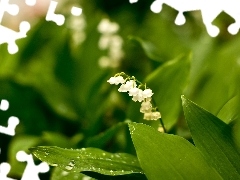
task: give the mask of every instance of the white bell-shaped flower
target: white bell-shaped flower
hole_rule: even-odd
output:
[[[136,102],[137,101],[142,102],[144,99],[143,94],[142,96],[143,90],[139,89],[138,88],[138,92],[135,96],[134,94],[132,100]]]
[[[148,120],[153,120],[151,119],[152,115],[152,112],[146,112],[148,113],[144,113],[144,115],[143,119]]]
[[[126,92],[131,91],[129,90],[136,87],[136,82],[134,80],[130,80],[128,81],[124,84],[122,84],[118,90],[120,92]]]
[[[152,108],[152,105],[150,101],[143,101],[141,105],[140,112],[144,113],[151,112]]]
[[[119,76],[115,77],[111,77],[107,82],[111,83],[109,84],[113,84],[117,85],[121,83],[121,84],[125,82],[124,78],[122,76]]]
[[[114,22],[110,22],[110,20],[108,19],[102,19],[99,25],[98,26],[98,30],[100,33],[111,34],[117,32],[119,30],[119,26],[118,24]]]
[[[161,116],[160,112],[156,111],[157,112],[152,112],[152,120],[157,120],[162,117]]]
[[[157,112],[150,112],[144,113],[144,118],[142,119],[149,120],[159,120],[157,119],[161,118],[161,116],[160,112],[156,111]]]
[[[139,88],[135,87],[133,89],[132,87],[129,91],[129,96],[136,96],[138,94],[139,90]]]
[[[152,96],[153,94],[151,89],[145,89],[142,94],[143,94],[144,99],[145,98],[148,98]]]

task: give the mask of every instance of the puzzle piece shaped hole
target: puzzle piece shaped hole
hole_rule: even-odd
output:
[[[23,151],[19,151],[16,155],[16,159],[21,162],[27,162],[27,164],[22,176],[22,180],[40,180],[38,174],[41,173],[45,173],[49,171],[49,166],[46,162],[42,162],[38,165],[35,165],[33,158],[34,157],[30,154],[27,154],[27,153]]]
[[[0,179],[3,180],[17,180],[15,179],[14,179],[7,177],[7,175],[10,171],[11,167],[10,164],[9,164],[5,162],[4,162],[0,164]]]
[[[8,110],[9,106],[9,102],[7,101],[8,100],[2,99],[0,105],[0,110],[4,111]]]

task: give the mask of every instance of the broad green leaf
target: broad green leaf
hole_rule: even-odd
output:
[[[221,109],[218,113],[217,116],[226,123],[228,123],[234,120],[240,120],[239,111],[239,106],[240,108],[239,102],[240,98],[239,96],[235,96],[229,100]]]
[[[168,130],[177,122],[179,114],[181,110],[181,101],[180,97],[183,91],[187,84],[189,76],[190,68],[190,55],[187,56],[182,56],[178,58],[171,61],[166,62],[165,64],[161,66],[152,73],[146,78],[147,85],[152,89],[154,93],[153,98],[156,102],[162,115],[163,120],[165,125]]]
[[[210,164],[215,168],[224,179],[240,179],[240,155],[233,140],[231,127],[213,115],[197,105],[189,100],[182,96],[183,106],[185,117],[192,135],[192,137],[196,146],[202,153]]]
[[[217,173],[208,163],[203,157],[199,150],[195,147],[189,142],[180,136],[172,135],[161,133],[157,131],[151,127],[143,124],[135,123],[129,123],[129,127],[131,135],[137,154],[140,164],[144,172],[149,180],[156,180],[160,178],[165,180],[180,179],[190,179],[188,180],[197,179],[215,179],[213,180],[221,179]]]
[[[194,46],[193,53],[193,59],[192,63],[190,87],[187,94],[190,95],[192,100],[215,115],[218,113],[221,108],[225,105],[227,101],[236,95],[239,90],[239,68],[238,61],[240,56],[239,45],[240,36],[237,36],[228,41],[224,43],[219,43],[218,39],[201,38],[202,40],[196,42]],[[202,52],[200,47],[206,48],[205,52]]]
[[[144,176],[141,168],[138,162],[137,158],[132,155],[124,153],[109,153],[99,149],[95,148],[70,149],[65,149],[57,147],[51,146],[38,146],[40,147],[30,148],[30,150],[36,157],[52,166],[56,166],[68,172],[77,172],[90,171],[98,173],[105,175],[115,176],[120,175],[133,174],[131,173],[141,174]]]
[[[159,52],[160,52],[152,43],[144,40],[138,37],[131,36],[130,38],[129,36],[129,39],[137,42],[140,44],[148,58],[149,58],[156,61],[163,62],[164,62],[164,58],[162,56]]]

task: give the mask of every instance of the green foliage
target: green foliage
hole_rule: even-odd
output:
[[[232,130],[230,126],[226,124],[222,121],[205,110],[201,108],[183,96],[183,106],[186,119],[193,138],[195,144],[197,148],[201,151],[204,156],[208,161],[208,163],[212,165],[219,173],[224,179],[240,179],[240,169],[239,165],[240,159],[240,155],[232,136]]]
[[[0,125],[7,126],[7,121],[10,116],[17,116],[21,122],[16,129],[16,135],[12,137],[0,133],[0,145],[1,151],[0,162],[8,162],[12,165],[9,177],[16,179],[20,179],[26,163],[16,161],[16,152],[23,150],[30,154],[29,148],[36,147],[31,149],[36,156],[35,163],[39,163],[39,159],[53,165],[57,163],[59,167],[54,167],[40,179],[64,180],[79,179],[177,179],[240,179],[239,159],[240,139],[240,93],[239,89],[240,75],[240,50],[240,33],[232,37],[224,29],[231,21],[219,18],[216,24],[222,28],[219,37],[212,38],[208,35],[200,17],[200,12],[186,13],[186,24],[177,27],[174,23],[177,12],[164,4],[161,14],[154,14],[149,9],[151,2],[143,0],[131,5],[128,1],[105,1],[101,0],[93,1],[63,1],[56,11],[65,15],[66,19],[64,26],[58,26],[52,22],[46,22],[45,16],[34,17],[29,31],[26,38],[18,40],[19,52],[13,55],[8,54],[6,44],[0,45],[0,99],[7,99],[11,105],[7,111],[0,111]],[[130,76],[134,76],[153,90],[153,100],[161,113],[167,132],[163,133],[158,132],[159,121],[145,121],[139,111],[140,103],[132,101],[128,94],[118,92],[116,87],[111,86],[105,81],[119,72],[124,72]],[[122,38],[124,55],[117,67],[111,68],[103,68],[99,63],[100,57],[108,55],[108,51],[98,47],[101,34],[98,30],[98,25],[103,18],[108,18],[113,22],[118,22],[120,29],[116,34]],[[74,24],[74,20],[68,9],[74,5],[82,7],[84,23]],[[192,101],[182,97],[183,102],[181,103],[182,93]],[[74,159],[75,166],[70,170],[72,164]],[[80,152],[82,159],[78,158]],[[133,159],[135,164],[131,166]]]
[[[160,177],[171,180],[172,179],[221,179],[219,175],[214,170],[203,157],[199,150],[194,147],[191,143],[184,139],[178,136],[161,133],[146,125],[134,123],[130,123],[129,127],[134,145],[136,149],[137,155],[141,166],[146,175],[149,180],[154,180]]]
[[[52,166],[56,166],[65,171],[72,173],[80,172],[89,171],[95,172],[101,174],[115,176],[130,174],[143,174],[141,167],[139,165],[137,158],[129,154],[119,153],[114,153],[116,154],[106,152],[102,150],[94,148],[71,149],[64,149],[56,147],[46,146],[41,146],[29,149],[33,154],[41,160],[46,162]]]
[[[135,41],[139,43],[147,56],[149,58],[156,61],[163,62],[164,62],[164,58],[161,58],[161,53],[160,55],[159,51],[151,42],[145,41],[142,39],[138,37],[130,37],[129,39],[133,41]]]
[[[181,56],[173,60],[167,62],[158,68],[149,75],[146,79],[146,81],[153,90],[154,94],[154,99],[161,112],[164,123],[167,129],[172,128],[175,123],[176,123],[181,110],[181,101],[180,96],[183,92],[186,86],[189,79],[190,67],[190,56],[188,55],[186,56]]]
[[[131,136],[136,152],[138,160],[132,155],[119,153],[115,154],[108,153],[99,149],[92,148],[71,150],[69,149],[63,149],[56,147],[42,147],[30,148],[30,151],[41,160],[47,162],[53,166],[57,166],[61,169],[71,173],[81,172],[95,178],[103,178],[103,175],[109,175],[105,178],[119,178],[118,175],[132,174],[140,177],[133,176],[130,178],[144,178],[144,176],[138,176],[145,174],[147,179],[154,180],[160,177],[167,179],[238,179],[240,176],[239,164],[240,160],[240,154],[233,137],[231,133],[232,128],[216,117],[194,103],[182,96],[182,104],[187,122],[192,135],[195,146],[185,139],[179,136],[159,132],[150,126],[139,123],[128,123]],[[75,174],[68,174],[73,176]]]

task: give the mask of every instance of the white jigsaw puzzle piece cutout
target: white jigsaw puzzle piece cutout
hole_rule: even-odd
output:
[[[139,1],[137,0],[131,0],[129,1],[132,5],[132,3],[135,3]]]
[[[9,0],[0,0],[0,35],[1,33],[0,40],[0,45],[6,43],[8,44],[8,51],[10,54],[14,54],[18,52],[18,46],[17,46],[15,41],[19,39],[25,38],[27,33],[30,29],[30,25],[28,22],[24,21],[20,23],[19,28],[19,32],[17,32],[13,30],[2,25],[1,24],[4,13],[6,12],[14,16],[18,14],[19,12],[19,7],[15,4],[9,4]],[[30,6],[32,6],[36,4],[36,0],[25,0],[26,4]]]
[[[8,120],[8,127],[4,127],[0,125],[0,133],[12,136],[16,135],[15,134],[15,129],[16,127],[19,123],[20,122],[18,118],[14,116],[11,116]]]
[[[58,2],[54,1],[51,1],[49,7],[46,17],[46,21],[52,21],[54,22],[59,26],[63,25],[65,21],[65,17],[63,15],[59,14],[55,14],[55,12]]]
[[[64,15],[60,14],[55,14],[55,11],[57,7],[58,3],[59,2],[53,1],[50,2],[50,3],[46,17],[46,21],[52,21],[54,22],[59,26],[63,25],[65,21],[65,19]],[[71,14],[75,16],[80,16],[82,13],[82,9],[78,7],[73,6],[71,9]]]
[[[185,0],[178,1],[174,0],[155,0],[151,5],[150,9],[155,13],[159,13],[162,9],[162,5],[165,4],[173,8],[179,12],[175,20],[175,24],[179,25],[183,25],[186,21],[186,20],[183,14],[184,12],[200,10],[202,15],[203,22],[206,28],[209,35],[213,37],[216,37],[219,33],[220,31],[218,27],[212,24],[212,23],[215,19],[221,12],[225,12],[235,20],[235,23],[231,24],[228,28],[228,32],[233,35],[237,34],[239,30],[240,26],[240,13],[239,9],[240,5],[240,0],[230,0],[232,1],[221,0],[217,1],[217,3],[214,1],[205,1],[191,0],[193,1]],[[134,3],[138,1],[139,0],[130,0],[130,3]]]
[[[0,45],[6,43],[8,44],[8,51],[10,54],[14,54],[18,52],[18,47],[16,43],[16,40],[20,39],[25,38],[27,37],[27,33],[30,29],[30,25],[28,22],[24,21],[20,23],[19,28],[19,32],[17,32],[13,30],[2,25],[1,24],[4,13],[6,12],[12,15],[17,15],[19,12],[19,7],[15,4],[9,4],[9,0],[0,0]],[[65,17],[61,14],[55,14],[55,12],[58,2],[50,0],[50,4],[46,15],[46,21],[52,21],[56,23],[59,26],[63,25],[65,21]],[[72,15],[76,16],[80,16],[82,13],[82,9],[74,6],[71,10]],[[37,1],[35,0],[25,0],[25,3],[29,6],[33,6],[35,5]]]
[[[0,105],[0,110],[4,111],[8,110],[9,106],[9,102],[7,101],[8,100],[2,99]]]
[[[19,123],[20,122],[18,118],[14,116],[11,116],[8,120],[8,127],[4,127],[0,125],[0,133],[5,134],[12,136],[16,135],[15,134],[15,129],[16,127]],[[9,102],[7,100],[3,99],[2,98],[0,106],[0,110],[6,111],[7,109],[8,111],[9,106]]]
[[[14,179],[7,177],[7,175],[10,171],[11,167],[10,164],[9,164],[5,162],[4,162],[0,164],[0,180],[17,180],[15,179]]]
[[[23,151],[19,151],[16,155],[16,159],[21,162],[27,162],[27,164],[22,176],[21,180],[40,180],[39,176],[37,175],[40,173],[45,173],[49,171],[49,166],[46,162],[42,162],[38,165],[35,165],[34,163],[33,156],[30,154],[28,154]]]
[[[36,0],[25,0],[25,3],[29,6],[34,6],[36,4]]]
[[[0,24],[2,21],[2,19],[5,12],[7,12],[12,15],[14,16],[18,14],[19,12],[19,7],[17,5],[13,4],[9,4],[9,0],[0,0]]]
[[[4,26],[0,25],[0,35],[1,33],[0,40],[0,44],[7,43],[8,43],[8,50],[10,54],[14,54],[18,52],[18,46],[17,46],[15,41],[19,39],[21,39],[27,37],[27,33],[30,29],[30,24],[28,22],[24,21],[20,23],[19,30],[21,31],[17,32],[11,29]]]

